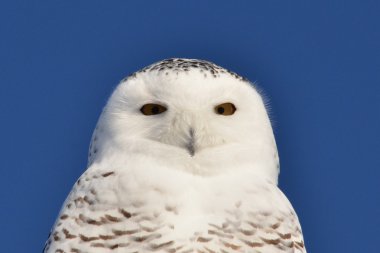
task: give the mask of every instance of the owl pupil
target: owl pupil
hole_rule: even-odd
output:
[[[159,109],[158,106],[154,106],[154,108],[153,106],[151,110],[152,114],[158,114],[159,113]]]
[[[223,114],[225,110],[224,109],[223,107],[218,107],[217,111],[218,111],[219,114]]]

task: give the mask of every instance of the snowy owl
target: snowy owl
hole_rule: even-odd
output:
[[[93,134],[89,153],[88,168],[75,184],[64,204],[44,248],[44,253],[149,252],[181,253],[194,252],[203,253],[248,252],[274,253],[279,252],[306,252],[300,225],[296,214],[287,198],[277,186],[279,167],[279,159],[271,124],[262,98],[251,83],[237,74],[207,61],[177,58],[164,60],[153,64],[123,79],[112,94],[103,111]]]

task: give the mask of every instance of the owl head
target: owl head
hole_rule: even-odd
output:
[[[240,76],[213,63],[201,60],[176,58],[164,60],[153,64],[135,73],[121,81],[106,104],[93,135],[89,153],[89,166],[95,163],[101,163],[106,160],[127,162],[138,158],[140,163],[164,167],[193,174],[214,176],[222,173],[240,170],[251,170],[261,177],[277,183],[279,164],[276,145],[270,122],[262,97],[250,82]]]

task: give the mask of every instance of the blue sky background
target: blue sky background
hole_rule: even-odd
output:
[[[75,181],[85,169],[89,142],[99,114],[112,90],[123,77],[151,63],[164,58],[175,57],[199,58],[213,61],[257,82],[269,98],[272,116],[281,162],[280,186],[292,202],[301,220],[308,252],[336,253],[341,252],[377,252],[380,230],[380,6],[379,0],[347,1],[300,1],[178,1],[30,1],[8,0],[0,3],[0,188],[0,230],[1,252],[40,252],[61,205]]]

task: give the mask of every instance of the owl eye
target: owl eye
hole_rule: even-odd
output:
[[[216,114],[227,116],[231,115],[235,113],[236,109],[235,105],[231,103],[222,103],[224,104],[216,105],[214,109]]]
[[[161,114],[167,110],[167,108],[159,104],[146,104],[142,106],[140,110],[144,115],[149,115],[147,116]]]

